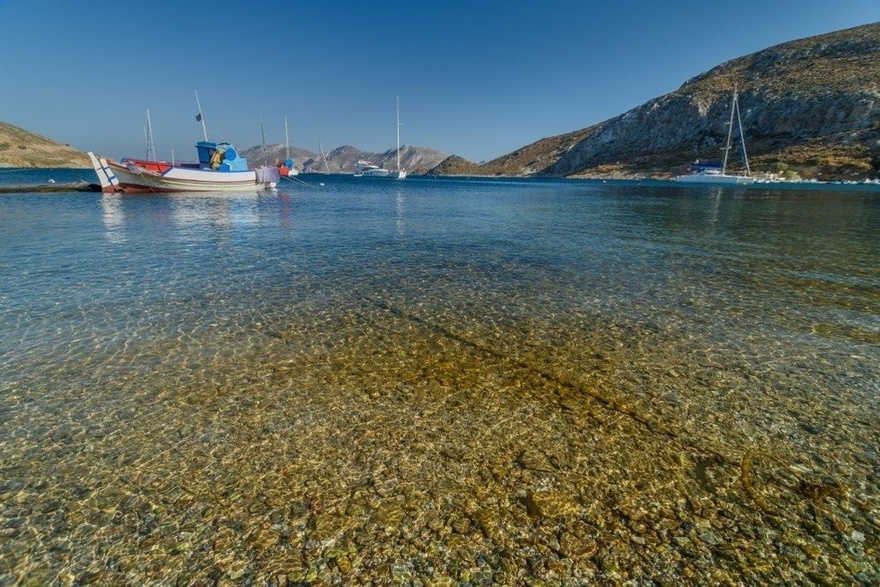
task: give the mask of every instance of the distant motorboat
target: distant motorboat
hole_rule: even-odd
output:
[[[390,171],[370,162],[363,160],[359,160],[355,166],[354,177],[388,177],[391,173]]]
[[[673,181],[684,183],[700,183],[719,184],[742,185],[754,183],[757,179],[751,176],[739,108],[737,90],[735,85],[731,105],[730,118],[728,122],[728,131],[726,143],[723,149],[723,161],[719,164],[695,162],[692,166],[693,172],[689,174],[674,177]],[[745,169],[743,174],[727,174],[727,167],[728,157],[732,142],[734,118],[737,122]]]

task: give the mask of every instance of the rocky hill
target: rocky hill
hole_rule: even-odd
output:
[[[397,169],[397,153],[395,148],[382,153],[366,152],[349,145],[333,149],[321,155],[302,149],[290,147],[290,154],[294,161],[295,166],[300,172],[353,173],[357,162],[364,160],[389,169]],[[401,166],[411,175],[423,174],[435,167],[444,160],[445,155],[433,149],[401,145]],[[242,152],[251,165],[271,164],[277,159],[285,160],[287,152],[286,145],[268,145],[264,147],[253,147]]]
[[[719,159],[725,139],[732,91],[737,87],[745,137],[753,171],[797,173],[806,178],[849,179],[876,177],[880,168],[880,22],[782,44],[724,63],[684,83],[678,90],[652,100],[613,119],[567,134],[541,140],[517,151],[481,165],[458,161],[443,164],[433,172],[475,175],[547,175],[585,177],[661,177],[682,173],[693,159]]]
[[[61,144],[42,136],[24,130],[20,128],[0,121],[0,167],[66,168],[91,168],[90,163],[86,154],[70,146]]]

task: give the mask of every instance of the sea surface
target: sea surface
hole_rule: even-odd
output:
[[[0,194],[0,585],[880,585],[880,191],[854,186],[818,189],[688,187],[660,182],[408,178],[399,180],[303,175],[272,192],[127,196],[77,193]],[[4,183],[95,181],[91,173],[36,170]]]

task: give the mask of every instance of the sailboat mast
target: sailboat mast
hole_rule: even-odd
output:
[[[728,129],[726,144],[724,151],[722,167],[722,175],[726,174],[726,170],[729,153],[731,146],[733,126],[735,112],[737,100],[737,87],[736,84],[733,92]]]
[[[321,155],[322,160],[324,167],[326,173],[329,173],[329,166],[328,166],[326,158],[321,141],[319,141],[319,148]]]
[[[742,120],[738,103],[738,98],[735,102],[736,106],[736,116],[738,124],[739,133],[742,150],[743,159],[745,164],[746,171],[746,175],[750,177],[750,168],[746,148],[746,144],[744,138],[744,134],[742,124]]]
[[[400,128],[399,103],[399,94],[397,97],[397,168],[398,172],[401,169],[400,164]]]

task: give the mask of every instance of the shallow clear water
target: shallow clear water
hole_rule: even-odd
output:
[[[287,182],[275,193],[119,197],[87,193],[0,196],[0,583],[243,584],[569,584],[877,581],[880,347],[880,193],[859,191],[684,188],[662,184],[410,178],[404,182],[329,176],[303,183]]]

